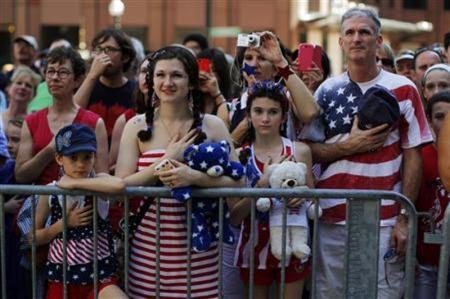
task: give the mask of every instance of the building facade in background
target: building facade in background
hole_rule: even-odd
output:
[[[213,45],[233,55],[237,31],[245,32],[257,30],[273,30],[287,46],[294,50],[299,42],[311,41],[322,45],[334,60],[333,73],[340,73],[343,63],[340,53],[337,44],[340,12],[355,4],[347,0],[122,0],[125,5],[125,10],[121,20],[122,27],[126,32],[142,41],[147,50],[154,50],[171,43],[180,42],[186,34],[194,32],[209,33]],[[11,61],[12,40],[19,34],[32,34],[38,39],[41,49],[48,47],[54,39],[64,37],[81,49],[89,49],[89,44],[95,33],[104,28],[113,25],[113,19],[108,12],[108,6],[111,0],[72,0],[68,1],[48,0],[0,0],[0,65]],[[354,1],[376,8],[383,19],[384,34],[395,50],[411,48],[442,41],[444,33],[450,30],[450,0],[368,0],[366,1]]]

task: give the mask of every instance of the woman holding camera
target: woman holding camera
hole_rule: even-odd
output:
[[[254,42],[252,46],[244,47],[238,45],[236,59],[235,57],[234,68],[241,70],[236,81],[238,81],[242,88],[242,94],[239,99],[233,100],[233,107],[227,122],[230,131],[235,144],[240,145],[243,137],[248,127],[248,121],[245,111],[248,97],[247,88],[251,86],[257,81],[268,80],[275,81],[277,78],[284,79],[289,95],[289,100],[292,104],[292,115],[303,123],[309,123],[319,114],[319,108],[311,93],[301,80],[290,67],[287,59],[283,54],[282,48],[276,36],[271,32],[266,31],[252,34],[259,37],[259,44]],[[288,121],[288,126],[292,126],[292,121]],[[293,130],[288,128],[288,132]]]

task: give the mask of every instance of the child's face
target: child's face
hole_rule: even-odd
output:
[[[433,105],[432,109],[431,118],[431,125],[437,137],[441,128],[446,115],[450,110],[450,103],[444,102],[438,102]]]
[[[56,160],[59,165],[63,167],[65,174],[73,178],[87,178],[93,169],[95,160],[95,154],[92,152],[79,152],[69,156],[57,155]]]
[[[8,141],[8,145],[7,143],[8,150],[12,158],[16,158],[20,142],[21,134],[21,128],[17,126],[10,123],[9,122],[6,128],[6,133],[5,131]]]
[[[283,121],[283,114],[282,109],[280,103],[266,97],[258,97],[253,100],[251,105],[250,114],[250,119],[254,128],[255,128],[256,133],[263,135],[275,135],[279,134],[280,127]]]

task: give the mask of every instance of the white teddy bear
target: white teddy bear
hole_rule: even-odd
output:
[[[286,256],[288,262],[292,253],[301,260],[306,260],[309,256],[311,252],[308,242],[308,224],[306,214],[314,214],[314,205],[310,205],[307,210],[307,204],[303,203],[298,207],[294,208],[288,208],[287,213]],[[296,187],[307,188],[306,181],[307,168],[306,164],[299,162],[285,161],[279,164],[273,164],[268,167],[269,177],[269,183],[271,188],[292,188]],[[282,212],[283,204],[280,199],[272,198],[258,198],[256,205],[259,212],[266,212],[270,210],[270,235],[271,249],[272,253],[277,259],[281,260],[282,250]],[[319,209],[319,218],[321,213]]]

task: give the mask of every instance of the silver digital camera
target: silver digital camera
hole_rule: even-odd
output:
[[[239,34],[238,37],[237,43],[237,47],[247,47],[256,48],[260,46],[260,36],[256,34]]]

